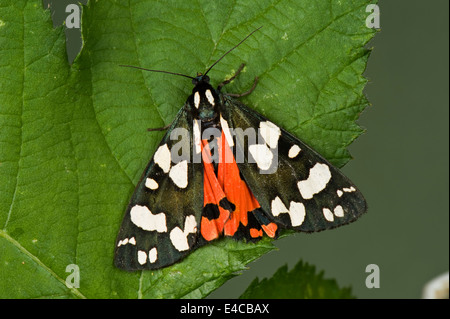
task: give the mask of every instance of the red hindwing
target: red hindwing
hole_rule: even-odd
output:
[[[237,163],[222,131],[222,136],[218,139],[219,157],[219,161],[216,174],[211,158],[211,153],[207,139],[202,141],[202,153],[204,172],[204,208],[202,217],[200,230],[202,235],[205,240],[210,241],[217,238],[223,234],[226,236],[236,236],[239,229],[247,229],[248,235],[252,239],[256,239],[262,237],[264,231],[270,237],[276,237],[277,225],[272,222],[266,225],[260,224],[253,214],[260,210],[260,205],[246,183],[241,177]],[[254,221],[249,223],[249,218]]]

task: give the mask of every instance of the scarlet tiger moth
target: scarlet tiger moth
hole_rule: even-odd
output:
[[[255,32],[258,28],[222,56],[205,73],[192,77],[183,74],[133,67],[139,69],[178,75],[192,79],[194,86],[193,91],[169,128],[143,174],[128,205],[116,242],[115,251],[115,265],[124,270],[156,269],[165,267],[179,261],[195,249],[222,236],[229,236],[238,240],[257,241],[265,235],[275,239],[283,228],[303,232],[314,232],[337,227],[352,222],[366,212],[367,206],[363,196],[353,183],[323,157],[299,139],[235,99],[237,95],[221,93],[221,88],[232,80],[242,70],[243,64],[233,77],[214,89],[207,74],[213,66]],[[186,131],[180,141],[173,138],[174,132],[179,129]],[[180,157],[178,143],[190,151]],[[246,133],[254,131],[256,139],[250,140]],[[177,194],[168,198],[167,194]]]

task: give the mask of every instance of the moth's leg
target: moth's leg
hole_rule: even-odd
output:
[[[228,93],[224,93],[224,95],[232,97],[240,97],[248,95],[253,92],[254,88],[255,89],[259,79],[257,78],[259,77],[255,77],[253,85],[248,91],[238,94]]]
[[[243,62],[233,76],[227,80],[224,81],[218,85],[218,90],[220,91],[223,86],[230,83],[232,81],[238,76],[245,66],[245,65]],[[229,93],[225,93],[223,94],[232,97],[241,97],[249,94],[254,90],[256,86],[258,81],[258,77],[255,77],[255,79],[252,87],[247,91],[239,94]]]
[[[163,131],[168,129],[171,125],[170,123],[169,125],[163,126],[165,127],[153,128],[148,128],[147,131]]]
[[[245,66],[245,65],[243,62],[238,69],[232,77],[227,80],[224,81],[218,85],[218,90],[220,91],[223,86],[228,84],[232,81],[238,76]]]

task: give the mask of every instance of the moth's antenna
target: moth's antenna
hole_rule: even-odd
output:
[[[160,70],[148,69],[140,67],[128,65],[118,65],[122,67],[128,67],[143,70],[153,72],[165,73],[168,74],[181,76],[186,77],[192,79],[194,79],[195,78],[184,74],[177,73],[166,71]]]
[[[224,54],[215,62],[214,62],[204,74],[205,75],[222,59],[228,54],[240,45],[246,40],[254,33],[263,27],[261,25],[260,27],[256,29],[249,34],[242,40],[239,43],[229,50]]]
[[[240,45],[246,40],[254,33],[263,27],[261,26],[253,31],[249,34],[242,40],[236,45],[220,57],[217,61],[212,64],[209,68],[203,75],[205,75],[222,59],[229,53],[239,46]],[[183,74],[160,70],[148,69],[140,67],[129,65],[118,65],[121,67],[126,67],[133,68],[146,71],[164,73],[173,75],[182,76],[190,79],[194,79],[196,78]]]

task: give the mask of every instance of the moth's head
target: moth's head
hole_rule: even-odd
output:
[[[204,82],[205,83],[209,84],[210,80],[209,76],[205,75],[207,74],[197,73],[197,76],[194,78],[192,80],[193,85],[196,86],[200,83]]]
[[[191,107],[191,109],[198,119],[209,121],[215,118],[217,114],[217,109],[220,103],[220,98],[217,92],[211,85],[209,82],[210,78],[205,74],[198,73],[196,77],[191,81],[195,85],[189,98],[188,97],[188,102]]]

